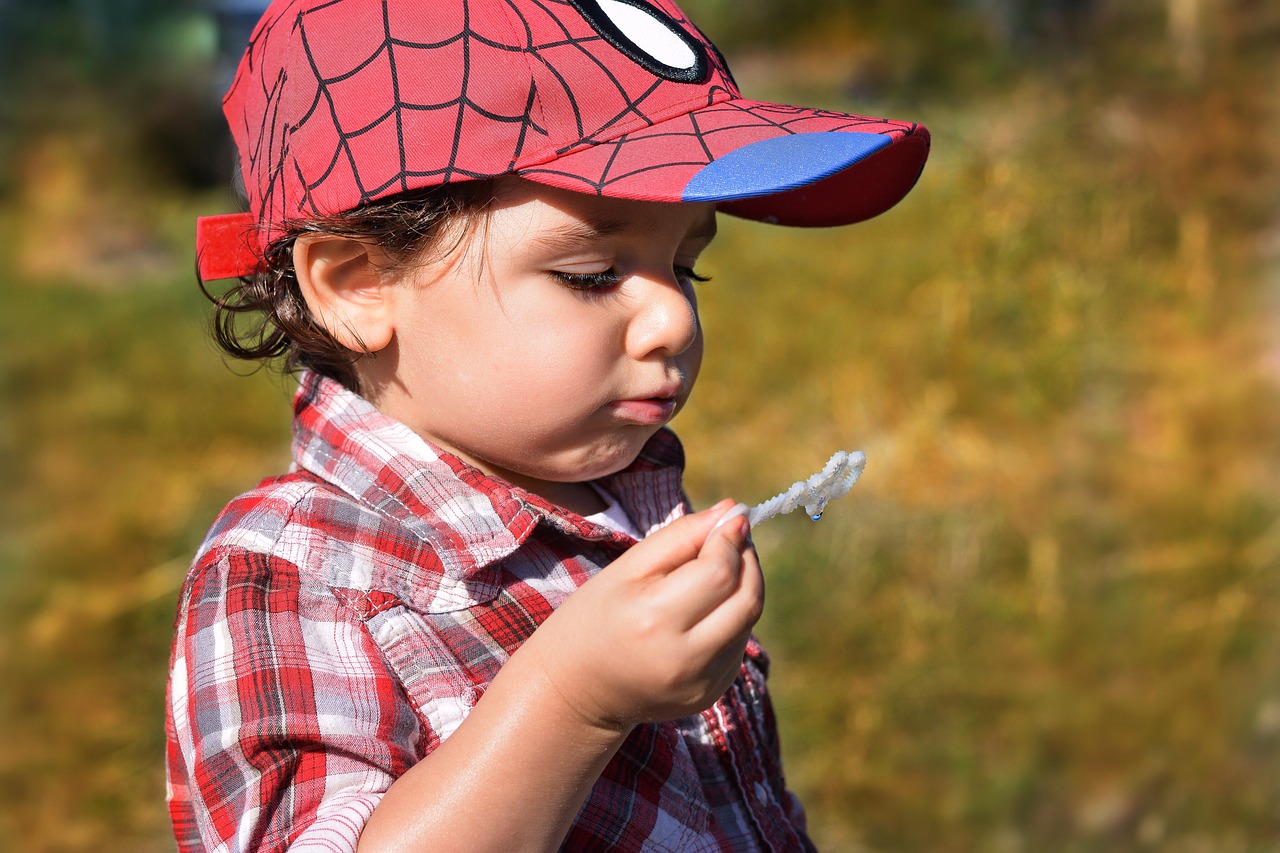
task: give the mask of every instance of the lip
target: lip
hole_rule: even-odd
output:
[[[677,395],[671,394],[640,398],[631,398],[614,401],[610,406],[614,414],[626,421],[643,425],[659,425],[664,424],[671,419],[675,412],[678,402]]]

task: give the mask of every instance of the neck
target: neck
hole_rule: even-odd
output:
[[[552,503],[584,517],[602,511],[606,508],[606,503],[594,488],[586,483],[568,483],[544,481],[530,482],[520,482],[523,478],[511,479],[514,484],[542,497]]]

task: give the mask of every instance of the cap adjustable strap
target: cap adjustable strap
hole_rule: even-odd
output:
[[[241,277],[253,274],[266,268],[258,243],[254,217],[248,212],[218,215],[197,218],[196,226],[197,270],[202,281]]]

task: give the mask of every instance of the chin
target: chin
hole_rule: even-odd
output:
[[[586,482],[618,473],[628,467],[636,460],[648,439],[653,434],[651,430],[643,440],[623,446],[614,446],[591,453],[578,468],[576,472],[566,477],[566,481]]]

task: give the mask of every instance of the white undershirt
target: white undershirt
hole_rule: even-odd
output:
[[[606,504],[605,510],[585,516],[586,520],[625,534],[637,540],[644,539],[643,535],[637,528],[620,504],[612,495],[593,482],[588,483]]]

